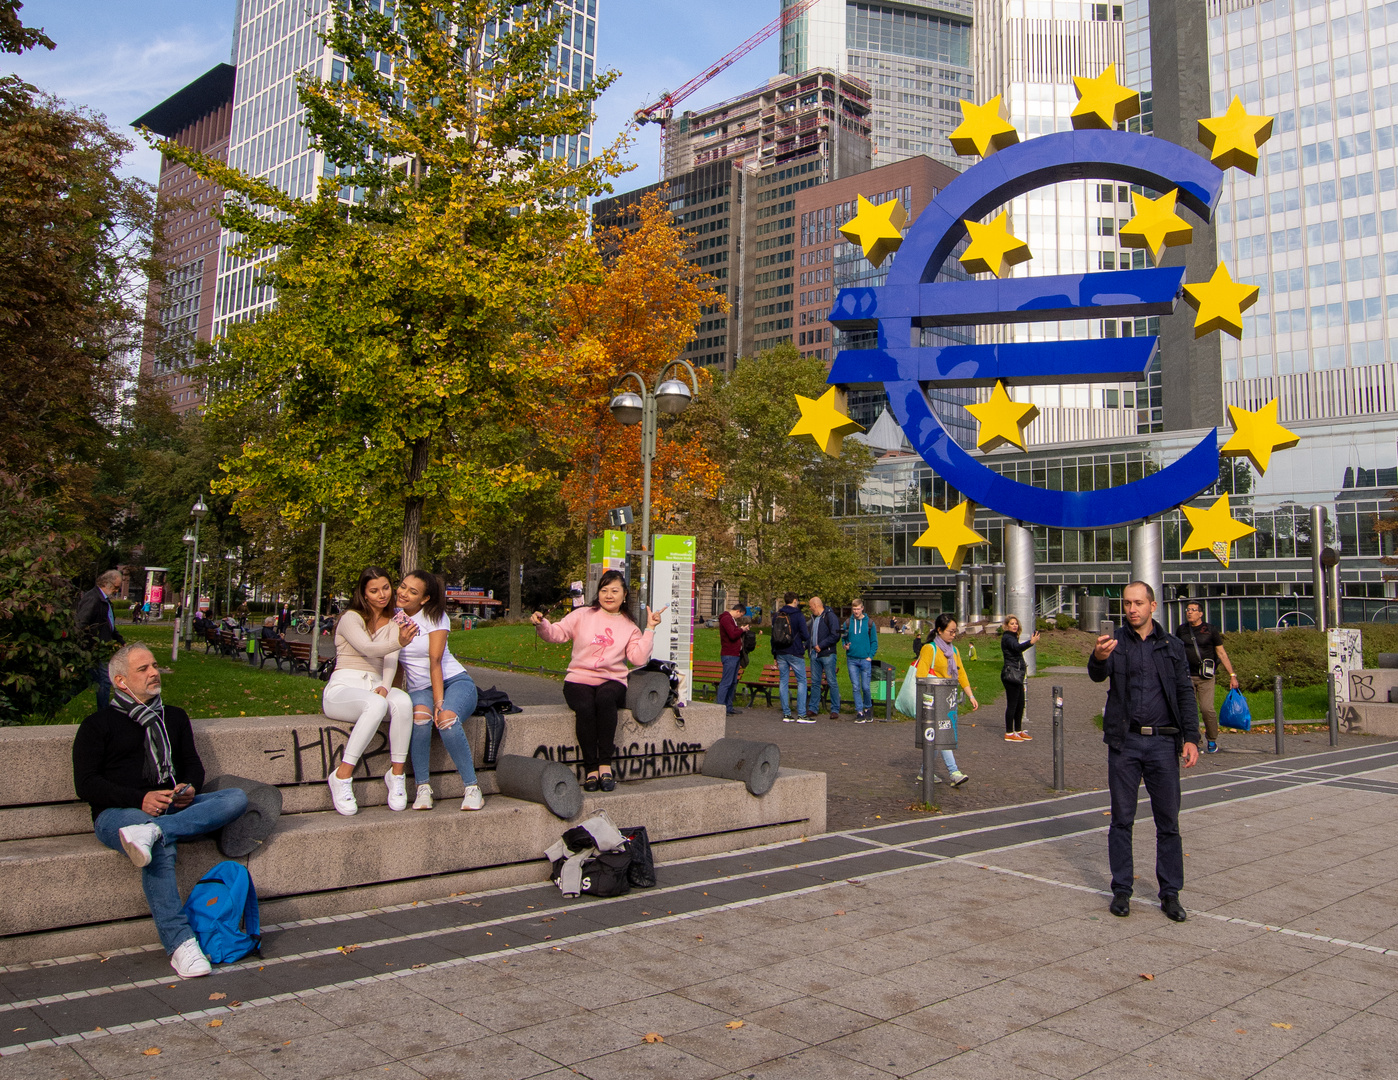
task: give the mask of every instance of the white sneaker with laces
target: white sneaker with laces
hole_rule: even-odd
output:
[[[484,809],[485,800],[478,784],[465,786],[463,799],[460,807],[461,811]]]
[[[395,773],[391,770],[384,775],[384,781],[387,788],[387,806],[392,811],[404,811],[407,807],[406,787],[405,774]]]
[[[143,823],[124,827],[119,830],[119,838],[123,849],[136,867],[146,867],[151,861],[151,850],[156,842],[160,841],[162,835],[158,825],[151,823]]]
[[[357,814],[358,806],[353,790],[353,777],[342,779],[332,772],[327,778],[327,782],[332,798],[333,807],[340,815],[351,816]]]
[[[432,810],[434,805],[433,794],[430,784],[423,783],[417,785],[415,800],[412,809],[422,811],[428,811]]]
[[[955,788],[960,786],[969,780],[969,776],[959,770],[951,775],[951,786]]]
[[[171,956],[171,966],[182,979],[195,978],[210,975],[212,970],[210,962],[204,954],[195,938],[189,938],[180,945]]]

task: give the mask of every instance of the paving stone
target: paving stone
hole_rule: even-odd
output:
[[[740,1028],[730,1028],[727,1023],[718,1023],[693,1029],[668,1038],[667,1042],[678,1048],[729,1070],[742,1071],[758,1064],[796,1053],[806,1047],[804,1042],[746,1019]]]
[[[892,1074],[890,1070],[873,1068],[822,1047],[813,1047],[763,1063],[743,1071],[743,1075],[758,1080],[887,1080]]]
[[[557,1069],[557,1063],[507,1038],[494,1036],[435,1051],[408,1059],[403,1063],[429,1080],[456,1080],[468,1076],[475,1080],[525,1080]]]
[[[579,1014],[584,1011],[574,1003],[547,992],[535,986],[523,986],[519,988],[490,993],[465,1002],[458,998],[456,1004],[463,1009],[469,1007],[472,1020],[497,1033],[530,1026],[560,1017]]]
[[[407,1058],[445,1047],[457,1045],[491,1035],[488,1029],[461,1014],[442,1006],[432,1004],[423,1000],[423,1008],[409,1013],[379,1018],[343,1030],[397,1059]]]
[[[712,1008],[673,993],[662,993],[636,1001],[596,1010],[593,1014],[599,1022],[614,1022],[642,1035],[653,1032],[665,1037],[722,1020],[728,1020],[729,1016]]]
[[[1065,1080],[1075,1078],[1116,1058],[1118,1053],[1095,1043],[1076,1038],[1037,1024],[982,1045],[978,1052]]]
[[[163,1068],[185,1067],[197,1060],[214,1057],[220,1050],[220,1045],[192,1023],[177,1023],[126,1033],[116,1034],[72,1044],[75,1051],[98,1073],[105,1076],[121,1076],[148,1069],[153,1057],[159,1057],[159,1066]],[[160,1055],[145,1055],[144,1051],[159,1047]],[[5,1064],[0,1062],[0,1075],[5,1073]]]
[[[858,1031],[823,1045],[823,1049],[836,1053],[871,1067],[901,1077],[920,1071],[935,1062],[954,1056],[959,1052],[955,1043],[923,1034],[911,1029],[884,1024]]]
[[[101,1076],[69,1045],[43,1047],[0,1058],[0,1074],[7,1080],[90,1080]]]
[[[417,992],[417,980],[395,980],[375,985],[359,987],[352,992],[340,991],[317,995],[302,1000],[305,1005],[334,1025],[348,1027],[405,1014],[417,1012],[433,1006],[433,1002]]]
[[[243,1052],[239,1057],[267,1077],[279,1080],[322,1080],[327,1077],[338,1076],[348,1071],[362,1071],[370,1066],[388,1064],[392,1057],[342,1030],[306,1036],[288,1041],[283,1045]]]
[[[565,1065],[600,1056],[634,1045],[637,1034],[619,1024],[601,1023],[593,1016],[585,1013],[561,1018],[508,1032],[508,1038],[542,1056]]]
[[[682,996],[720,1011],[730,1012],[734,1017],[757,1011],[803,996],[799,990],[746,975],[732,975],[690,986],[677,991]]]
[[[214,1042],[230,1052],[277,1046],[284,1042],[338,1029],[338,1024],[304,1002],[298,1000],[275,1003],[259,1007],[238,1009],[218,1016],[223,1022],[216,1028],[210,1028],[207,1021],[197,1021]],[[229,1004],[233,999],[207,1004]],[[347,995],[355,991],[338,991]],[[317,995],[316,1004],[322,998]]]
[[[711,1080],[726,1073],[727,1069],[666,1043],[640,1043],[604,1056],[580,1062],[571,1067],[574,1071],[593,1080],[632,1080],[636,1078],[667,1080]]]
[[[814,998],[800,998],[753,1014],[751,1020],[810,1045],[820,1044],[875,1024],[877,1020],[871,1016]]]

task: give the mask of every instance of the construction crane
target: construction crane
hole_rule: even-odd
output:
[[[769,38],[784,28],[816,4],[820,0],[797,0],[782,11],[780,16],[673,92],[664,92],[657,100],[635,111],[634,120],[638,127],[648,123],[658,124],[661,129],[660,161],[663,173],[667,127],[677,105]]]

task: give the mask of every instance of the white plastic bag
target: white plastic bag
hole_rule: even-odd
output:
[[[916,717],[916,665],[911,665],[908,670],[895,700],[897,710],[907,716]]]

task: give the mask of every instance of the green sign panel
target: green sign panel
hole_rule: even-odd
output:
[[[686,562],[695,563],[696,553],[696,540],[695,536],[657,535],[654,539],[654,556],[657,561]]]
[[[626,533],[619,530],[606,530],[591,540],[590,562],[599,563],[606,559],[624,559],[626,555]]]

